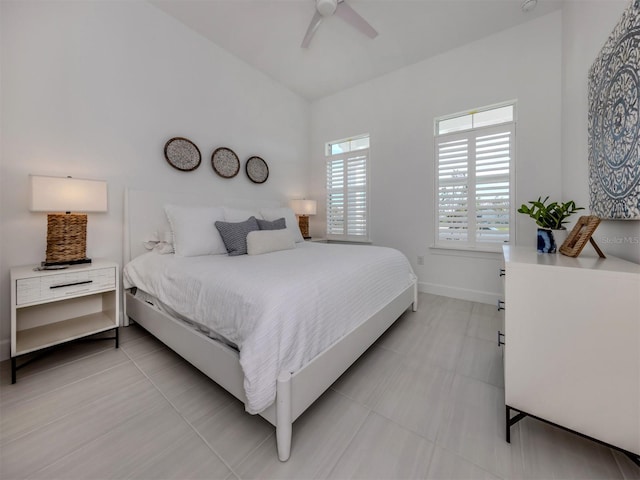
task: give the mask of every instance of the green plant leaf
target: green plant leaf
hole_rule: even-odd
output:
[[[555,202],[547,203],[550,196],[546,196],[543,200],[541,196],[537,200],[529,201],[530,207],[524,204],[517,210],[520,213],[528,215],[534,220],[539,227],[546,228],[557,229],[562,228],[563,224],[567,222],[567,218],[578,210],[583,210],[583,207],[576,207],[574,200],[563,203]]]

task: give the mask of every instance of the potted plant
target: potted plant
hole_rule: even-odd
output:
[[[524,204],[516,211],[528,215],[535,220],[538,226],[537,239],[537,246],[538,252],[545,253],[555,253],[557,249],[563,242],[567,235],[567,231],[564,225],[572,214],[585,208],[577,207],[574,201],[569,201],[564,203],[558,202],[552,202],[548,203],[549,195],[544,200],[540,197],[535,201],[529,201],[530,206]]]

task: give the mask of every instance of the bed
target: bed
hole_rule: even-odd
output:
[[[247,203],[236,200],[206,199],[187,194],[127,190],[125,198],[125,324],[132,319],[244,403],[248,413],[258,414],[275,426],[278,458],[285,462],[291,454],[292,424],[406,309],[417,310],[417,282],[405,257],[395,250],[380,247],[319,244],[299,241],[293,247],[257,255],[229,256],[225,254],[186,256],[145,250],[151,237],[168,240],[171,229],[163,211],[166,205],[178,205],[189,208],[204,204],[239,204],[244,210],[225,209],[226,215],[244,216],[249,211],[261,212],[260,208],[247,209]],[[279,211],[275,202],[260,202],[274,213]]]

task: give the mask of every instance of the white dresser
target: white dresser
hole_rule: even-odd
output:
[[[505,397],[508,439],[510,425],[526,415],[512,416],[511,409],[540,418],[634,454],[640,456],[640,265],[611,257],[604,259],[589,255],[588,248],[577,259],[558,254],[538,254],[533,248],[505,246],[505,324],[504,339]]]

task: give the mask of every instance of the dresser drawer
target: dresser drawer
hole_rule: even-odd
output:
[[[16,280],[16,306],[50,300],[95,292],[116,287],[116,277],[115,268],[103,268],[85,271],[73,271],[34,278],[20,279]]]

